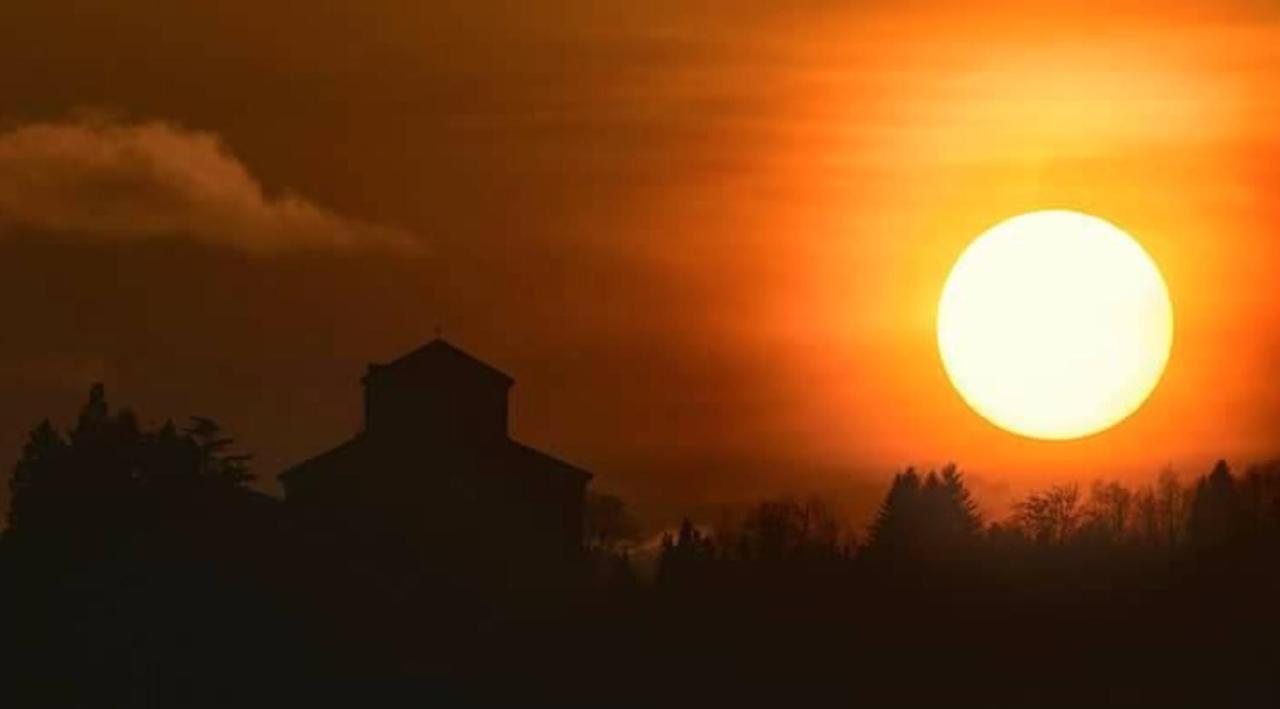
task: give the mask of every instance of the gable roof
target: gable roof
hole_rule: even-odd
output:
[[[305,476],[312,471],[339,468],[349,464],[360,456],[363,437],[359,434],[335,447],[296,464],[283,471],[277,476],[283,483],[300,475]]]
[[[365,470],[369,463],[366,455],[370,453],[365,435],[357,435],[346,442],[286,469],[278,477],[284,483],[300,478],[341,474]],[[468,451],[469,456],[498,456],[498,459],[525,471],[551,471],[583,484],[595,477],[591,473],[546,453],[508,438],[499,443]]]
[[[473,373],[509,386],[515,381],[507,374],[437,337],[425,344],[385,364],[371,364],[366,379],[374,374],[393,373],[398,371],[425,370],[442,372],[459,371]]]
[[[508,439],[508,444],[512,453],[518,458],[523,458],[554,470],[575,480],[584,483],[593,478],[593,474],[585,470],[544,452],[521,443],[512,439]]]

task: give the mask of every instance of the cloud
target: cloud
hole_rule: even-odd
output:
[[[385,248],[416,250],[421,244],[407,231],[343,217],[293,193],[271,195],[214,133],[190,130],[165,122],[121,123],[97,118],[23,124],[0,135],[0,232],[13,227],[50,231],[94,240],[126,240],[184,238],[261,254],[296,249]]]

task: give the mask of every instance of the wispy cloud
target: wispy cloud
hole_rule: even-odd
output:
[[[0,229],[20,227],[97,240],[181,238],[258,253],[300,249],[364,248],[420,249],[420,242],[406,231],[344,217],[293,193],[271,194],[215,133],[191,130],[163,121],[126,123],[97,119],[78,119],[24,124],[0,134]]]

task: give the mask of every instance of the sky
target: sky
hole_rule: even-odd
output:
[[[447,339],[512,374],[514,435],[596,473],[595,487],[621,494],[654,519],[788,492],[833,496],[865,515],[895,469],[958,461],[991,511],[1031,487],[1068,479],[1147,480],[1167,464],[1193,475],[1223,456],[1240,466],[1280,454],[1280,299],[1276,287],[1280,127],[1273,78],[1280,69],[1280,6],[1261,2],[1074,3],[698,2],[328,0],[314,3],[13,0],[0,4],[0,314],[8,339],[0,354],[0,458],[13,460],[27,431],[44,416],[67,423],[95,380],[150,421],[196,414],[217,418],[254,456],[265,490],[280,470],[342,440],[359,426],[359,380],[368,362],[390,360],[443,330]],[[1174,303],[1175,337],[1168,371],[1148,403],[1118,427],[1081,441],[1033,442],[995,428],[967,408],[945,378],[933,336],[937,300],[950,265],[979,232],[1013,214],[1040,208],[1074,208],[1104,217],[1135,235],[1162,269]]]

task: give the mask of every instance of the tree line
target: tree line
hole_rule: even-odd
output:
[[[1108,667],[1142,658],[1131,677],[1133,704],[1150,703],[1154,687],[1177,699],[1196,689],[1212,705],[1260,686],[1273,655],[1238,652],[1254,634],[1280,630],[1275,593],[1280,590],[1280,462],[1233,471],[1224,461],[1186,482],[1167,469],[1147,486],[1054,484],[1026,495],[1000,520],[987,520],[957,465],[895,474],[869,527],[859,531],[828,501],[790,497],[763,501],[739,516],[704,524],[688,519],[660,540],[653,582],[643,581],[632,561],[644,527],[619,497],[593,494],[587,506],[582,576],[539,597],[516,589],[456,585],[420,556],[415,562],[353,529],[317,527],[289,516],[286,504],[252,490],[249,460],[215,422],[204,418],[147,426],[129,409],[112,409],[99,385],[66,430],[44,420],[33,429],[10,477],[9,526],[0,541],[0,608],[8,609],[4,649],[13,651],[11,695],[29,693],[55,705],[168,706],[246,704],[237,690],[253,682],[275,687],[277,706],[309,688],[315,701],[331,698],[322,679],[387,675],[430,679],[431,694],[493,690],[562,704],[567,695],[587,707],[613,703],[619,687],[662,704],[691,698],[688,687],[703,687],[708,701],[736,690],[755,700],[755,679],[901,698],[920,687],[896,683],[903,671],[896,658],[926,654],[940,701],[971,697],[948,684],[989,675],[992,662],[1006,675],[1039,676],[1090,658],[1093,675],[1075,682],[1083,689],[1116,688]],[[1051,698],[1005,686],[1021,705],[1079,706],[1081,698],[1065,691]],[[638,684],[631,672],[662,659],[664,671]],[[1155,684],[1170,671],[1200,685]]]
[[[1077,484],[1056,484],[1029,494],[1014,504],[1010,515],[995,521],[985,520],[960,470],[954,463],[923,473],[910,467],[894,476],[871,524],[861,536],[830,504],[817,497],[803,500],[787,497],[761,502],[738,520],[700,526],[689,519],[662,539],[658,568],[663,580],[711,563],[772,564],[788,561],[811,563],[858,562],[865,565],[954,560],[993,550],[1138,549],[1169,555],[1272,545],[1280,542],[1280,461],[1254,465],[1237,474],[1223,460],[1187,484],[1167,468],[1150,484],[1132,488],[1116,481],[1096,481],[1085,491]],[[232,452],[233,442],[214,421],[196,416],[182,426],[169,421],[147,429],[130,409],[110,410],[102,385],[94,386],[73,425],[63,432],[46,419],[33,428],[9,479],[11,493],[6,538],[10,544],[33,539],[50,550],[113,544],[138,548],[191,533],[201,521],[231,528],[235,523],[215,516],[233,505],[270,508],[271,499],[250,490],[249,456]],[[619,497],[592,493],[584,521],[587,552],[624,566],[644,527]]]
[[[982,558],[1010,565],[1038,555],[1048,560],[1060,559],[1063,553],[1102,555],[1142,555],[1168,561],[1217,555],[1280,552],[1280,461],[1254,465],[1238,475],[1221,459],[1208,472],[1184,484],[1171,469],[1164,469],[1151,484],[1131,487],[1116,481],[1096,481],[1085,490],[1077,483],[1051,485],[1014,502],[1010,515],[995,521],[986,520],[955,463],[923,474],[911,467],[895,475],[865,535],[860,537],[820,498],[801,501],[789,497],[760,503],[747,514],[741,525],[696,525],[687,517],[677,532],[664,534],[658,566],[658,582],[691,575],[706,575],[708,566],[780,564],[845,564],[867,570],[925,564],[955,564]]]

